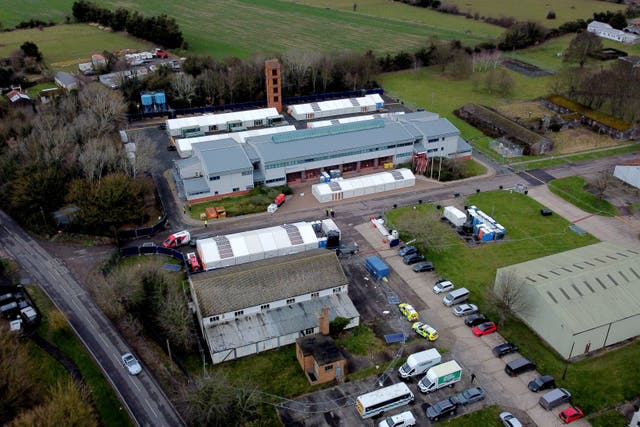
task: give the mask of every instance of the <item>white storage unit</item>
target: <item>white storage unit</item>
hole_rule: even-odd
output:
[[[296,130],[295,126],[287,125],[289,126],[282,126],[249,130],[245,131],[216,134],[190,138],[179,138],[175,140],[178,153],[180,157],[185,158],[192,156],[192,145],[197,143],[206,142],[230,138],[239,143],[245,143],[247,138],[263,135],[268,135],[292,131]]]
[[[415,175],[408,169],[398,169],[389,171],[347,179],[338,179],[328,183],[323,183],[312,185],[312,193],[319,202],[323,203],[387,191],[408,187],[415,185]]]
[[[311,120],[319,118],[349,114],[362,113],[376,111],[384,107],[384,102],[380,95],[376,94],[371,94],[363,97],[339,99],[312,103],[289,105],[287,112],[297,120]]]
[[[172,119],[166,120],[166,129],[170,136],[177,137],[182,137],[184,132],[201,132],[205,133],[220,130],[226,130],[227,123],[238,122],[242,122],[243,127],[248,128],[268,125],[268,119],[280,116],[275,108],[266,108],[264,109],[251,110],[217,114],[207,114],[200,116]]]
[[[632,186],[640,189],[640,164],[630,162],[629,164],[624,164],[615,166],[614,175],[615,177]]]
[[[297,223],[238,233],[206,239],[199,239],[196,244],[198,254],[205,270],[210,270],[268,258],[296,253],[318,248],[318,238],[310,223],[304,222]]]
[[[448,206],[444,208],[444,217],[456,227],[462,226],[466,221],[466,217],[465,213],[453,206]]]
[[[307,122],[307,128],[314,128],[330,126],[338,124],[342,124],[370,120],[387,118],[388,117],[393,119],[393,117],[405,114],[404,112],[397,112],[393,113],[385,113],[366,115],[356,116],[343,118],[339,119],[329,120],[323,120],[311,122]]]

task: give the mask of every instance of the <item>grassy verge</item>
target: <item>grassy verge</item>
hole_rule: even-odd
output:
[[[211,207],[224,207],[228,217],[250,214],[255,213],[266,212],[267,207],[272,203],[276,196],[280,193],[290,194],[290,191],[284,187],[272,187],[260,186],[253,189],[249,194],[240,196],[225,197],[214,201],[205,202],[191,205],[188,211],[189,215],[195,219],[200,219],[200,215],[205,213],[205,209]]]
[[[613,410],[604,413],[595,417],[589,419],[590,424],[594,427],[624,427],[628,426],[628,422],[625,416],[617,411]]]
[[[610,156],[638,151],[640,150],[640,146],[636,144],[621,147],[584,153],[558,158],[550,158],[537,161],[518,164],[513,164],[513,169],[518,171],[525,170],[529,170],[556,166],[568,163],[578,162],[588,160]]]
[[[352,354],[361,355],[366,355],[372,352],[376,352],[384,349],[385,345],[380,338],[377,338],[371,328],[362,322],[359,326],[342,332],[340,336],[336,340],[336,344],[345,348]]]
[[[583,210],[587,212],[605,216],[615,216],[617,213],[617,208],[607,201],[599,198],[588,192],[584,189],[586,182],[584,178],[575,176],[551,180],[548,184],[549,189],[555,194]]]
[[[101,421],[106,426],[132,426],[129,416],[109,383],[91,357],[67,324],[52,324],[51,319],[57,316],[57,311],[52,303],[40,288],[36,286],[29,286],[28,291],[43,315],[43,320],[38,330],[39,334],[45,339],[55,345],[77,364],[90,391]],[[63,369],[60,365],[56,363],[60,367],[53,370],[53,372]]]
[[[503,426],[498,416],[501,410],[498,406],[492,405],[462,416],[440,423],[443,427],[476,427],[480,426],[485,427],[499,427]]]
[[[472,159],[468,159],[464,161],[465,166],[467,169],[467,177],[471,177],[478,176],[485,174],[487,171],[486,167],[480,163]]]

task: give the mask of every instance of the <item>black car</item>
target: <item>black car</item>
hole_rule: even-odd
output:
[[[469,327],[473,327],[485,322],[489,321],[489,320],[485,315],[478,313],[477,313],[466,316],[464,321],[465,325]]]
[[[425,258],[423,255],[416,253],[413,254],[404,256],[403,258],[403,262],[408,265],[411,265],[425,260]]]
[[[430,421],[436,421],[441,418],[448,415],[455,414],[457,406],[454,400],[450,396],[450,398],[440,401],[431,406],[427,407],[426,414]]]
[[[414,254],[418,252],[416,247],[412,246],[404,246],[398,250],[398,252],[399,256],[404,258],[405,257],[409,255]]]
[[[554,377],[549,375],[544,375],[536,378],[528,383],[528,387],[530,391],[536,392],[556,387]]]
[[[432,262],[427,261],[423,261],[414,265],[412,268],[414,272],[421,272],[432,271],[434,270],[434,266]]]
[[[506,342],[497,346],[492,349],[493,354],[497,357],[500,358],[508,354],[518,351],[518,347],[514,344],[510,342]]]

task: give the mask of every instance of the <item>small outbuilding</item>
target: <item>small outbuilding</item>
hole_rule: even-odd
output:
[[[525,323],[564,358],[569,359],[603,349],[640,335],[640,255],[640,249],[624,246],[618,243],[604,242],[498,269],[496,276],[496,283],[503,280],[503,276],[511,273],[521,281],[528,306],[518,314]]]
[[[75,90],[79,89],[79,80],[72,74],[65,72],[57,72],[54,77],[55,83],[60,87],[68,91]]]
[[[311,384],[319,384],[329,382],[335,380],[339,381],[343,379],[346,373],[347,361],[335,342],[329,335],[329,308],[324,306],[319,317],[319,325],[320,333],[312,335],[305,336],[296,340],[296,357],[306,376]]]

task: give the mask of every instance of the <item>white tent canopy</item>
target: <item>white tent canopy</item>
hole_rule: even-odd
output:
[[[378,110],[384,107],[384,102],[382,98],[379,94],[371,94],[363,97],[338,99],[313,103],[289,105],[287,112],[298,120],[309,120],[346,114],[350,114],[374,111]]]
[[[319,202],[323,203],[387,191],[408,187],[415,185],[415,175],[408,169],[403,168],[354,178],[333,180],[332,182],[312,185],[312,193]]]
[[[292,224],[266,228],[210,238],[197,240],[196,245],[198,254],[205,270],[210,270],[268,258],[296,253],[318,248],[318,238],[310,223],[302,222]]]

